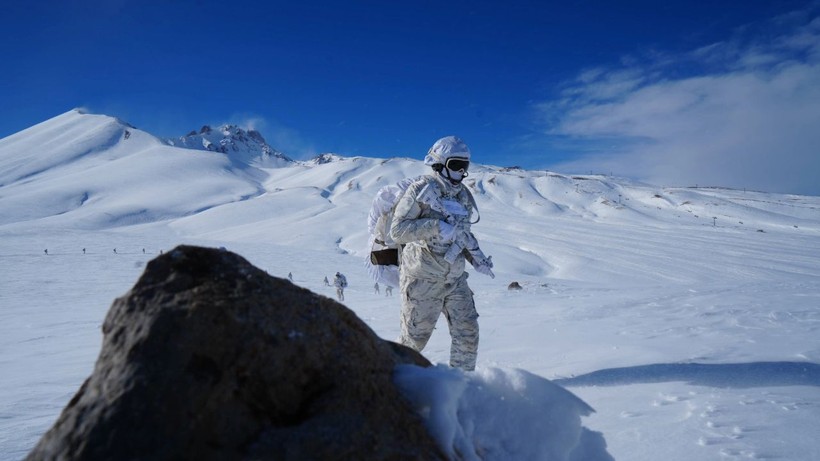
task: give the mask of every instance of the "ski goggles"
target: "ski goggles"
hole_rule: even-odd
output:
[[[445,165],[446,168],[452,171],[458,172],[461,171],[467,171],[469,167],[469,160],[465,158],[461,157],[451,157],[446,160]]]

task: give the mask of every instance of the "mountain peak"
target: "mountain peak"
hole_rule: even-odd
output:
[[[337,154],[331,153],[323,153],[318,155],[309,162],[319,165],[330,163],[343,160],[345,158]]]
[[[252,129],[246,130],[236,125],[225,124],[215,128],[208,125],[203,125],[198,132],[194,130],[184,136],[166,140],[167,144],[178,147],[199,150],[204,150],[218,152],[228,155],[232,160],[247,164],[256,164],[260,166],[277,167],[294,162],[282,153],[272,148],[258,131]]]

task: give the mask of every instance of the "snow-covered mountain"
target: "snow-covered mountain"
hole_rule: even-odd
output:
[[[428,172],[420,160],[401,158],[381,159],[324,154],[309,162],[295,162],[269,147],[260,135],[233,127],[204,130],[180,139],[188,148],[177,147],[114,118],[72,110],[0,141],[0,226],[37,221],[65,228],[100,229],[166,221],[179,234],[233,240],[255,239],[358,253],[366,246],[365,223],[370,201],[381,186]],[[761,239],[761,233],[784,233],[797,236],[817,236],[820,198],[725,189],[665,188],[617,178],[474,165],[466,182],[476,198],[484,220],[475,229],[489,247],[504,248],[514,259],[515,270],[532,276],[570,276],[587,260],[569,254],[557,256],[554,244],[557,238],[573,246],[583,244],[589,249],[614,242],[625,225],[662,244],[683,234],[707,239],[709,227],[736,234],[743,239]],[[698,279],[717,268],[681,265],[642,267],[628,248],[617,261],[606,260],[585,269],[592,275],[622,274],[624,262],[634,267],[630,274],[637,279],[664,277]],[[689,259],[673,250],[664,260]],[[268,161],[259,161],[259,155],[268,155]]]
[[[225,154],[234,161],[264,167],[282,167],[294,162],[284,154],[272,148],[258,131],[251,129],[245,130],[235,125],[223,125],[215,128],[205,125],[198,131],[191,131],[187,135],[172,139],[165,140],[169,145],[178,147],[219,152]]]
[[[522,368],[568,387],[597,411],[584,426],[601,431],[615,459],[684,461],[694,459],[813,459],[820,412],[820,232],[820,197],[713,188],[670,188],[611,177],[526,170],[474,164],[466,181],[478,203],[482,220],[472,227],[485,253],[494,256],[496,280],[471,273],[482,330],[478,368]],[[372,198],[381,186],[430,171],[419,159],[347,157],[329,153],[310,161],[258,161],[262,137],[217,129],[189,136],[187,148],[171,144],[114,118],[74,110],[0,140],[0,368],[0,460],[22,458],[88,374],[99,347],[99,325],[112,299],[128,290],[152,255],[181,243],[228,247],[276,276],[292,272],[297,284],[332,297],[321,278],[340,269],[351,283],[345,302],[383,338],[397,337],[399,299],[377,296],[362,264],[367,245],[366,218]],[[449,347],[446,323],[441,323],[423,354],[435,362],[447,362]],[[494,447],[522,448],[509,441],[521,428],[492,426]],[[521,412],[543,413],[521,400]],[[524,290],[508,292],[509,282],[518,281]],[[228,148],[207,151],[207,142]]]
[[[249,172],[235,166],[228,156],[220,153],[171,147],[158,138],[108,116],[87,114],[74,110],[0,140],[0,182],[2,188],[0,225],[40,219],[60,225],[83,228],[111,227],[176,218],[230,202],[246,199],[263,193]]]

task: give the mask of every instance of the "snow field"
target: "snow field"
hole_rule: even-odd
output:
[[[813,459],[820,448],[820,371],[820,198],[723,189],[661,187],[601,176],[576,176],[473,165],[469,179],[483,218],[472,227],[485,253],[493,256],[495,280],[470,271],[481,331],[477,373],[466,376],[439,366],[410,380],[432,380],[447,411],[429,420],[443,441],[465,450],[470,441],[500,459],[515,459],[513,453],[544,453],[541,444],[502,437],[542,423],[533,407],[498,405],[500,395],[534,398],[563,386],[596,411],[562,413],[557,428],[581,435],[582,445],[593,450],[605,441],[614,459],[679,461],[722,459]],[[368,207],[378,187],[428,171],[418,161],[406,159],[333,158],[324,164],[301,163],[274,169],[241,168],[226,155],[166,147],[149,134],[134,129],[126,140],[122,134],[127,127],[112,118],[70,112],[0,141],[0,461],[21,459],[49,427],[91,371],[99,351],[102,321],[113,299],[127,293],[151,258],[182,243],[228,248],[275,277],[293,273],[294,283],[331,298],[336,292],[321,281],[340,270],[349,280],[345,303],[383,339],[398,337],[400,292],[375,294],[363,265]],[[450,338],[442,318],[423,354],[435,363],[448,363]],[[458,412],[459,406],[493,401],[479,412]],[[552,438],[552,449],[568,448],[564,439]],[[568,394],[554,394],[563,405],[573,401]],[[522,291],[506,290],[512,280],[521,283]],[[479,429],[475,421],[489,421],[491,425]]]

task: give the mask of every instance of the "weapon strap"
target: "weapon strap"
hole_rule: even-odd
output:
[[[477,219],[473,222],[470,222],[471,225],[479,222],[481,217],[480,216],[480,212],[478,208],[477,204],[471,192],[464,185],[464,190],[466,193],[477,215]]]

